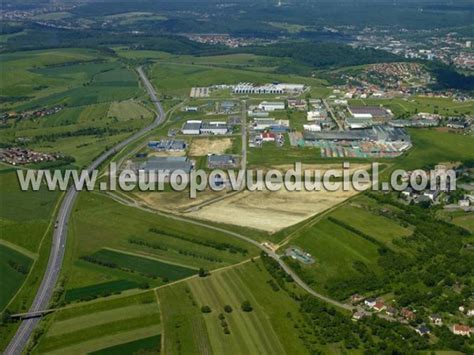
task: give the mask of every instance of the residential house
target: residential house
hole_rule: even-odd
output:
[[[378,301],[374,298],[369,298],[365,300],[364,303],[367,307],[372,308],[374,307],[377,302]]]
[[[421,336],[429,335],[430,333],[430,332],[429,328],[424,325],[422,325],[417,328],[416,329],[415,331]]]
[[[400,314],[406,319],[410,321],[416,319],[416,316],[414,312],[406,308],[402,308]]]
[[[378,312],[380,312],[386,309],[386,305],[381,301],[377,301],[373,307],[374,310]]]
[[[470,337],[471,330],[469,326],[466,325],[456,324],[452,326],[452,332],[456,335],[466,336]]]

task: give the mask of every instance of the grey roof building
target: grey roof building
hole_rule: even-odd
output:
[[[144,163],[140,165],[139,170],[152,171],[161,171],[165,172],[170,173],[177,170],[181,170],[188,174],[192,170],[193,166],[192,162],[187,159],[187,157],[152,157]]]

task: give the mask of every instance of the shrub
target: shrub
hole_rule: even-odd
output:
[[[207,306],[202,306],[201,308],[201,312],[204,313],[211,313],[212,311],[210,307],[206,305]]]
[[[241,307],[244,312],[250,312],[254,309],[253,308],[249,301],[246,301],[242,302],[242,303]]]

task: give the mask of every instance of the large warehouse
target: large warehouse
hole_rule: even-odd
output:
[[[384,119],[392,117],[392,112],[382,107],[374,106],[349,106],[348,109],[349,113],[355,118],[367,119],[378,118],[382,118]]]
[[[201,135],[199,134],[208,135],[224,135],[230,133],[230,128],[227,122],[217,121],[214,122],[212,121],[188,120],[182,127],[181,132],[186,135]]]
[[[233,93],[236,94],[296,94],[300,94],[304,92],[305,88],[304,84],[295,84],[279,83],[269,84],[258,86],[251,83],[240,83],[233,88]]]

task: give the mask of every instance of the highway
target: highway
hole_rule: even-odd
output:
[[[67,190],[58,213],[50,254],[45,274],[32,304],[28,313],[32,313],[47,309],[60,274],[61,267],[63,262],[67,237],[68,226],[68,222],[73,206],[78,194],[73,186]],[[141,67],[138,67],[137,72],[149,96],[156,107],[157,113],[156,117],[152,124],[142,129],[102,154],[95,160],[90,165],[87,169],[90,172],[98,167],[109,158],[131,143],[135,141],[164,122],[165,116],[163,109],[156,95],[156,93]],[[25,349],[29,339],[41,318],[31,318],[23,321],[3,354],[21,354]]]

